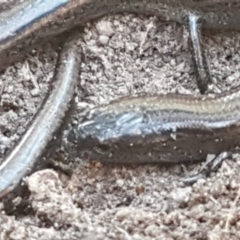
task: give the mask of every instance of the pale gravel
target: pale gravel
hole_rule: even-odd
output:
[[[189,165],[186,172],[182,165],[167,167],[159,165],[147,166],[105,166],[99,163],[82,161],[70,179],[62,173],[47,169],[32,174],[27,180],[31,194],[29,199],[35,215],[26,214],[11,216],[4,215],[3,205],[0,217],[0,239],[122,239],[126,240],[155,239],[240,239],[239,232],[240,160],[237,154],[233,160],[226,160],[219,170],[206,180],[201,180],[192,186],[183,186],[180,181],[181,177],[194,174],[200,169],[201,164]],[[186,33],[180,25],[159,22],[154,18],[131,15],[105,17],[85,28],[83,47],[85,56],[81,66],[81,86],[75,99],[79,110],[84,106],[93,106],[107,103],[111,100],[130,94],[145,92],[155,93],[168,92],[176,92],[199,95],[193,75],[191,57],[186,44]],[[43,98],[53,74],[56,53],[44,47],[45,53],[35,52],[23,62],[11,67],[1,76],[0,87],[1,92],[0,139],[0,150],[4,157],[6,150],[12,147],[21,135]],[[210,92],[220,92],[237,86],[240,72],[239,39],[240,35],[235,34],[228,37],[219,34],[215,36],[204,37],[214,83],[210,88]]]

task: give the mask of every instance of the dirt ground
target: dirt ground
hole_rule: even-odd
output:
[[[217,172],[207,179],[202,179],[191,186],[182,185],[180,178],[197,173],[202,164],[194,164],[189,166],[177,165],[169,167],[161,165],[127,166],[105,166],[100,163],[90,162],[82,160],[77,166],[72,158],[74,174],[70,177],[59,171],[47,169],[36,172],[26,179],[31,194],[28,198],[29,211],[8,213],[0,203],[0,239],[117,239],[121,240],[164,239],[240,239],[239,207],[240,187],[240,155],[234,155],[233,160],[226,160]],[[86,27],[83,34],[84,60],[81,64],[81,71],[78,94],[75,99],[79,111],[84,107],[100,105],[122,96],[144,92],[155,93],[173,92],[199,95],[194,77],[191,56],[188,50],[186,33],[183,27],[173,23],[162,23],[155,18],[131,15],[117,15],[106,17]],[[2,158],[13,147],[36,112],[47,91],[54,69],[57,53],[51,50],[51,44],[47,44],[39,51],[34,51],[22,62],[8,68],[0,81],[1,98],[0,131],[0,153]],[[240,73],[239,34],[227,35],[218,34],[214,36],[206,35],[204,40],[214,84],[210,85],[209,94],[225,91],[237,85]],[[21,202],[21,198],[17,197],[14,202]]]

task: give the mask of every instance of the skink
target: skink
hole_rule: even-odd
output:
[[[87,158],[103,162],[118,163],[164,163],[195,162],[205,160],[208,154],[213,154],[217,155],[224,151],[232,151],[239,150],[240,144],[239,133],[240,135],[240,86],[230,92],[213,97],[195,97],[188,95],[179,95],[171,94],[137,97],[127,97],[113,102],[106,106],[98,107],[81,114],[77,125],[64,133],[63,146],[73,156]]]
[[[219,152],[219,142],[228,142],[227,146],[231,145],[235,147],[238,143],[237,138],[239,116],[238,109],[239,89],[234,92],[219,96],[213,99],[187,97],[182,95],[176,96],[161,96],[141,98],[126,99],[112,105],[94,110],[102,117],[103,124],[108,123],[107,118],[113,119],[109,126],[124,126],[115,132],[107,131],[103,136],[100,128],[98,133],[95,126],[99,126],[99,120],[92,112],[87,114],[87,119],[67,134],[64,138],[71,146],[71,142],[78,145],[84,140],[83,149],[93,146],[93,153],[99,152],[100,156],[107,157],[114,162],[128,162],[131,156],[141,162],[155,161],[160,162],[170,158],[177,162],[185,160],[195,160],[202,157],[207,151]],[[205,62],[201,56],[201,46],[198,42],[198,29],[197,25],[200,18],[202,27],[218,29],[234,29],[239,30],[240,10],[240,1],[230,1],[216,0],[212,1],[176,0],[104,0],[50,0],[28,0],[0,14],[0,70],[4,69],[11,64],[22,58],[36,45],[49,38],[107,14],[124,12],[156,15],[165,19],[184,23],[188,17],[192,42],[195,49],[194,57],[198,66],[199,75],[205,75]],[[69,66],[64,65],[64,61],[60,61],[60,66],[55,76],[56,84],[20,141],[7,157],[0,167],[0,193],[1,197],[16,187],[20,180],[34,164],[54,132],[62,118],[71,98],[76,78],[76,66],[77,60],[73,49],[68,46],[69,50],[63,50],[63,56],[61,60],[65,59],[65,54],[69,60]],[[95,139],[106,140],[113,135],[112,139],[105,147],[111,151],[102,155],[103,148],[95,148]],[[127,148],[130,157],[115,159],[120,156],[117,151]],[[152,147],[153,152],[146,148],[140,149],[143,139],[147,141],[147,147]],[[191,146],[193,138],[200,143],[188,151],[187,146]],[[135,122],[139,128],[129,133],[128,128]],[[159,147],[163,150],[162,155],[157,148],[161,142],[170,147]],[[162,124],[155,127],[156,122]],[[113,112],[112,106],[117,107]],[[127,136],[126,141],[121,140]],[[119,139],[119,144],[115,141]]]
[[[18,185],[20,181],[26,174],[30,172],[37,159],[40,157],[48,143],[52,138],[54,134],[60,125],[65,114],[68,109],[71,100],[74,92],[75,85],[77,81],[79,74],[78,70],[80,61],[80,47],[77,45],[79,37],[76,32],[76,35],[72,36],[65,44],[59,57],[56,71],[54,75],[52,85],[40,108],[20,140],[11,152],[7,155],[5,160],[0,166],[0,198],[4,196],[10,192]]]
[[[214,0],[144,0],[55,0],[48,1],[46,0],[26,0],[22,3],[14,6],[8,11],[1,13],[0,30],[0,52],[1,56],[0,63],[0,70],[4,69],[10,64],[16,61],[22,57],[38,43],[83,24],[110,13],[120,13],[124,12],[154,15],[166,20],[175,21],[189,25],[190,41],[193,51],[193,57],[197,72],[197,82],[201,92],[205,91],[210,80],[207,61],[202,52],[200,27],[214,29],[232,29],[239,30],[240,10],[240,1]]]

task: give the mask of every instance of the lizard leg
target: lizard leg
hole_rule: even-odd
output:
[[[203,45],[201,39],[201,24],[199,21],[199,17],[192,14],[188,16],[188,20],[189,40],[189,46],[192,53],[193,60],[196,73],[197,83],[199,89],[202,94],[207,90],[208,86],[208,85],[211,81],[207,59],[203,51]]]

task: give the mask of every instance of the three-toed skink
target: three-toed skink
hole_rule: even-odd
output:
[[[192,50],[194,62],[196,68],[197,82],[201,92],[205,91],[210,80],[208,69],[207,62],[202,52],[201,39],[201,28],[220,29],[232,29],[239,30],[240,11],[239,9],[240,1],[214,0],[139,0],[55,0],[49,1],[45,0],[25,0],[20,4],[16,4],[7,11],[1,12],[0,31],[0,52],[1,56],[0,63],[0,71],[8,65],[16,61],[23,56],[37,44],[59,34],[107,14],[124,12],[151,15],[155,15],[163,19],[171,21],[176,21],[184,24],[188,24],[190,44]]]
[[[205,156],[208,151],[216,153],[226,148],[238,146],[239,98],[240,92],[238,88],[236,91],[211,98],[203,97],[196,98],[182,95],[167,95],[124,99],[105,107],[98,108],[90,111],[79,125],[67,134],[64,139],[69,144],[85,151],[91,149],[94,157],[103,161],[107,158],[113,162],[125,163],[135,159],[139,162],[155,162],[170,161],[177,162],[181,161],[198,160]],[[196,67],[199,76],[205,86],[204,80],[208,78],[207,65],[201,51],[199,27],[218,29],[234,29],[239,30],[240,10],[240,1],[213,0],[103,0],[27,0],[11,7],[6,11],[1,12],[0,19],[0,70],[21,59],[35,46],[45,40],[107,14],[128,12],[158,16],[166,20],[176,21],[182,23],[188,22]],[[0,196],[3,196],[14,188],[34,164],[59,124],[69,104],[77,77],[77,65],[76,48],[68,45],[76,43],[75,40],[69,40],[61,55],[54,79],[56,83],[53,90],[49,93],[29,127],[15,148],[9,153],[4,162],[0,167]],[[66,66],[66,57],[69,61]],[[119,152],[123,153],[127,153],[120,156]]]
[[[223,151],[234,151],[240,147],[240,87],[239,87],[226,94],[221,94],[215,97],[209,97],[203,96],[195,97],[188,95],[166,94],[136,97],[126,97],[113,102],[105,106],[98,107],[81,114],[76,125],[64,133],[63,142],[63,147],[74,156],[93,159],[98,161],[122,164],[123,163],[167,163],[192,162],[203,161],[210,154],[218,155]]]

